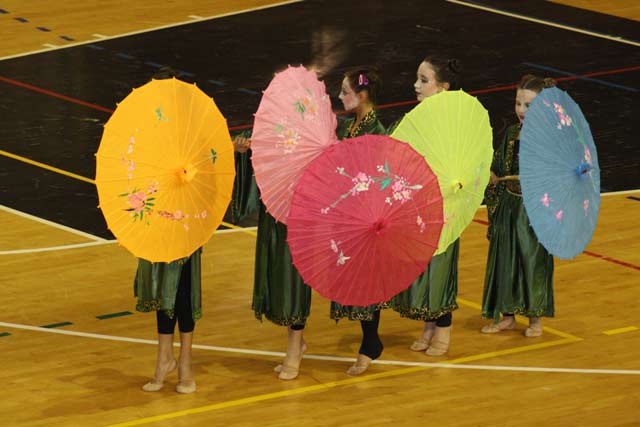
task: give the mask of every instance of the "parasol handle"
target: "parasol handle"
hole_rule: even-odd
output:
[[[519,177],[519,175],[506,175],[508,176],[500,177],[497,180],[498,182],[503,181],[509,181],[513,180],[513,181],[521,179]]]

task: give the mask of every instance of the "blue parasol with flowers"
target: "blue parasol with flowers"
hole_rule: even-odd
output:
[[[588,123],[576,102],[565,92],[557,88],[547,88],[537,95],[528,109],[520,134],[520,155],[519,166],[523,200],[530,222],[541,244],[552,254],[560,258],[569,259],[581,253],[592,238],[598,218],[600,202],[600,173],[596,149]]]

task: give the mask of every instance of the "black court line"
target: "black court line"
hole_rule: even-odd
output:
[[[45,328],[49,328],[50,329],[73,325],[73,323],[71,322],[59,322],[61,323],[56,323],[47,325],[43,325],[39,327]]]
[[[128,311],[122,311],[124,312],[119,312],[115,313],[100,315],[96,316],[97,319],[101,320],[105,320],[120,317],[131,315],[133,315],[133,313]]]

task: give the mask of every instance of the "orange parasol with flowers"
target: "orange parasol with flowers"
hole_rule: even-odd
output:
[[[231,197],[235,173],[233,147],[225,119],[211,98],[195,86],[175,79],[154,80],[135,90],[121,102],[105,126],[100,146],[97,154],[96,181],[101,209],[109,227],[120,243],[137,257],[153,262],[168,262],[188,256],[208,241],[221,222]]]

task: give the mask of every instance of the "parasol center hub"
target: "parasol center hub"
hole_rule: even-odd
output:
[[[453,192],[456,193],[463,188],[463,184],[459,181],[455,180],[451,182],[453,183],[452,184]]]
[[[187,183],[193,180],[198,171],[198,169],[191,164],[187,164],[178,170],[178,174],[180,178],[183,183]]]
[[[383,234],[386,231],[387,227],[387,222],[384,220],[379,220],[374,223],[372,227],[376,234],[379,235]]]
[[[583,177],[589,173],[592,169],[592,167],[591,165],[587,163],[584,163],[582,164],[576,168],[576,172],[579,177]]]

